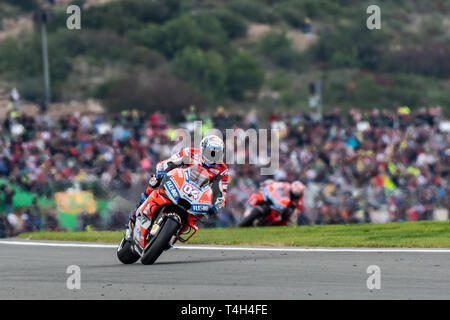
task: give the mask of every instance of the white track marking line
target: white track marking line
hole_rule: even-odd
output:
[[[319,248],[315,247],[307,248],[291,248],[251,247],[231,247],[226,246],[222,247],[216,246],[207,247],[197,246],[189,246],[191,245],[182,247],[178,246],[173,247],[179,249],[207,250],[213,250],[246,251],[268,251],[291,252],[360,252],[396,252],[419,253],[450,253],[450,249],[435,249],[431,248],[427,249],[401,248]]]
[[[66,243],[50,242],[24,241],[0,241],[0,244],[20,245],[29,246],[39,246],[60,247],[72,247],[93,248],[117,248],[119,244],[115,245],[101,244],[85,243],[87,244],[81,243]]]
[[[289,248],[255,247],[223,246],[206,246],[184,245],[182,246],[175,246],[174,249],[189,250],[210,250],[233,251],[263,251],[286,252],[345,252],[368,253],[428,253],[450,253],[450,249],[426,248],[422,249],[416,248],[315,248]],[[117,245],[86,243],[72,243],[50,242],[26,241],[0,241],[0,244],[35,246],[62,247],[95,248],[117,248]]]

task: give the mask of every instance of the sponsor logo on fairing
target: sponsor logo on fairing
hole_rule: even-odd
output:
[[[172,198],[178,199],[180,196],[172,180],[169,179],[166,183],[165,186],[166,190],[174,197]]]
[[[191,210],[194,212],[207,212],[209,209],[209,205],[192,205]]]

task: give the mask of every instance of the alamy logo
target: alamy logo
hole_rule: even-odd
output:
[[[375,265],[371,265],[366,269],[367,274],[371,274],[368,278],[366,282],[367,288],[371,290],[376,289],[381,289],[381,270],[379,266]]]
[[[206,131],[204,136],[211,135],[215,135],[225,141],[226,149],[224,162],[228,165],[237,164],[250,164],[260,166],[260,175],[274,175],[279,168],[279,129],[262,129],[256,130],[251,128],[246,130],[240,128],[228,129],[225,130],[225,137],[223,137],[222,131],[213,128]],[[199,146],[203,136],[202,131],[202,121],[195,121],[193,128],[193,140],[191,131],[183,128],[176,129],[173,136],[172,141],[179,141],[174,147],[171,153],[178,153],[180,150],[191,147],[192,140],[195,146]]]
[[[375,5],[371,5],[367,8],[366,13],[368,14],[372,14],[367,18],[366,23],[367,27],[370,31],[375,29],[377,30],[381,29],[381,10],[379,6]]]
[[[67,8],[66,13],[70,15],[67,19],[66,21],[66,25],[69,30],[80,30],[81,28],[81,10],[79,6],[75,5],[71,5]]]
[[[72,290],[78,289],[77,290],[81,289],[81,270],[79,266],[75,265],[71,265],[67,267],[66,273],[71,275],[67,278],[66,285],[67,289]]]

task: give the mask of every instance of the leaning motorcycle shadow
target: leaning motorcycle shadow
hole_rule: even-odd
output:
[[[253,261],[258,263],[262,261],[267,260],[279,259],[279,255],[287,255],[286,253],[278,254],[277,253],[261,254],[257,252],[250,252],[245,255],[239,256],[227,256],[223,254],[221,256],[213,257],[198,258],[193,256],[181,257],[178,259],[164,260],[164,258],[168,258],[163,256],[152,265],[144,265],[138,261],[132,264],[124,264],[120,263],[114,264],[109,264],[95,265],[85,266],[86,269],[107,268],[155,268],[159,266],[181,265],[192,264],[218,263],[225,262],[249,262]]]
[[[190,264],[194,264],[215,263],[225,262],[238,261],[250,261],[259,262],[265,260],[276,259],[280,258],[276,256],[252,256],[230,257],[226,257],[222,256],[220,257],[211,257],[198,259],[186,260],[177,260],[165,261],[161,260],[154,263],[153,266],[162,265],[169,265]]]
[[[100,265],[96,265],[86,266],[85,268],[89,269],[104,268],[121,268],[125,267],[130,268],[130,267],[137,268],[154,268],[160,266],[195,264],[219,263],[226,262],[250,262],[248,261],[260,262],[266,260],[279,259],[279,256],[277,254],[263,255],[257,255],[256,254],[236,257],[223,256],[217,257],[198,258],[194,257],[188,257],[184,259],[164,261],[164,258],[155,262],[153,265],[143,265],[139,261],[133,264],[122,264],[120,263],[116,264]]]

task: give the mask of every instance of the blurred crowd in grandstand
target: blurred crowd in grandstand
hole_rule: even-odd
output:
[[[202,120],[204,130],[214,127],[223,130],[230,128],[276,128],[280,130],[280,167],[275,176],[260,176],[260,167],[253,165],[230,165],[230,179],[228,204],[213,224],[217,226],[232,226],[240,219],[247,200],[264,179],[289,180],[300,179],[308,187],[305,196],[305,211],[298,219],[298,224],[317,224],[396,221],[432,219],[438,208],[450,208],[449,166],[450,162],[450,134],[441,125],[445,120],[441,108],[433,107],[412,111],[405,107],[394,110],[351,111],[343,115],[337,110],[324,114],[320,121],[313,112],[300,113],[290,112],[271,114],[265,119],[254,111],[248,113],[230,112],[221,107],[209,117],[198,113],[193,106],[173,119],[159,112],[147,116],[137,111],[126,111],[116,115],[91,115],[75,113],[53,118],[45,113],[33,116],[11,110],[2,122],[0,140],[0,178],[5,178],[12,184],[43,197],[51,198],[54,192],[64,190],[76,184],[78,188],[92,190],[97,197],[113,197],[129,191],[131,201],[137,200],[157,162],[171,155],[175,142],[171,142],[176,128],[187,127],[195,120]],[[18,213],[12,206],[13,190],[3,186],[0,201],[4,201],[5,212],[1,212],[2,219],[13,225],[21,219],[23,228],[55,230],[59,225],[54,211],[42,217],[42,211],[36,204]],[[104,228],[113,228],[122,225],[128,212],[112,212]]]

